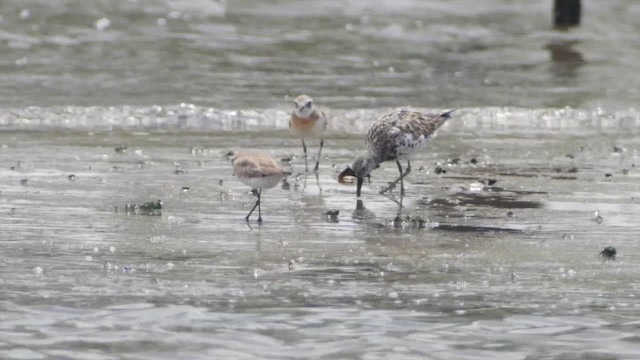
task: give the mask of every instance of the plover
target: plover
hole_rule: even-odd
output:
[[[324,112],[316,107],[311,97],[303,94],[296,97],[294,101],[295,108],[291,115],[289,125],[302,140],[302,144],[305,158],[305,170],[308,171],[307,158],[307,150],[304,137],[320,137],[320,146],[314,172],[318,172],[320,158],[324,142],[321,136],[327,126],[327,120]]]
[[[233,167],[233,175],[238,177],[240,181],[251,188],[253,194],[257,196],[257,201],[245,219],[248,222],[251,215],[257,206],[259,211],[258,219],[258,223],[262,223],[261,212],[261,198],[262,190],[275,187],[281,179],[291,174],[283,170],[280,164],[274,159],[267,155],[259,153],[242,153],[235,156],[232,161]]]
[[[365,177],[369,176],[372,170],[378,167],[381,162],[395,160],[400,174],[399,178],[392,182],[380,192],[381,194],[393,188],[399,181],[401,185],[401,195],[404,195],[404,186],[403,179],[411,172],[410,156],[423,148],[430,142],[435,135],[435,131],[450,117],[453,110],[439,114],[428,114],[402,109],[382,116],[371,125],[366,138],[367,150],[365,154],[357,156],[351,167],[347,167],[339,176],[338,180],[342,183],[345,176],[352,176],[357,178],[357,196],[360,197],[362,184]],[[407,166],[404,173],[400,162],[401,158],[407,160]]]

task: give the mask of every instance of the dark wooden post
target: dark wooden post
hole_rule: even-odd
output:
[[[578,26],[580,24],[581,10],[581,0],[554,0],[554,26],[557,28],[566,28],[574,26]]]

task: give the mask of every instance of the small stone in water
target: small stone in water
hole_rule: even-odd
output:
[[[174,172],[174,174],[179,175],[183,175],[185,172],[184,171],[180,169],[176,169]]]
[[[70,174],[69,176],[68,174],[68,180],[70,181],[74,181],[76,180],[76,176],[74,174]]]
[[[220,185],[218,186],[223,186],[224,181],[221,179],[220,179],[218,183]]]
[[[613,152],[617,153],[621,153],[625,151],[624,147],[617,145],[613,145]]]
[[[610,173],[605,173],[605,177],[608,178],[612,178],[612,174]]]
[[[148,202],[140,205],[128,203],[125,206],[125,211],[130,214],[133,213],[133,214],[152,215],[161,215],[161,211],[163,204],[162,200],[158,200],[154,202]]]
[[[282,190],[290,190],[290,184],[286,178],[283,178],[282,180],[282,184],[281,186]]]
[[[154,202],[148,202],[143,204],[139,206],[140,210],[154,211],[155,210],[161,210],[162,208],[163,203],[162,200],[158,200]]]
[[[470,159],[470,163],[476,165],[478,161],[476,160],[478,159],[472,158]]]
[[[484,179],[479,181],[487,186],[492,186],[496,184],[497,182],[497,180],[495,179]]]
[[[513,218],[514,216],[514,212],[512,211],[508,211],[506,215],[508,218]]]
[[[448,171],[447,170],[439,166],[436,166],[434,170],[434,173],[437,174],[444,174]]]
[[[115,147],[114,149],[116,153],[126,153],[127,151],[127,146],[126,144]]]
[[[190,188],[185,186],[181,188],[181,191],[184,192],[189,192],[190,190]]]
[[[604,220],[604,218],[600,215],[598,210],[597,209],[594,213],[594,217],[593,219],[596,223],[601,224]]]
[[[285,158],[281,158],[280,160],[282,164],[290,165],[292,162],[292,157],[283,157]]]
[[[338,215],[339,217],[339,210],[332,209],[323,213],[323,214],[326,218],[328,222],[339,222]]]
[[[616,258],[617,251],[616,251],[615,247],[611,246],[606,246],[600,253],[600,257],[601,257],[606,260],[615,260]]]
[[[26,186],[28,182],[28,179],[26,178],[22,179],[21,178],[20,183],[21,185]]]

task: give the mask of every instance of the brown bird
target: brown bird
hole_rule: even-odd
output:
[[[253,152],[255,153],[242,153],[235,156],[232,161],[233,169],[233,175],[238,177],[240,181],[251,188],[253,194],[257,196],[257,201],[245,219],[248,222],[251,215],[257,206],[259,211],[258,219],[258,223],[262,223],[261,210],[261,196],[262,190],[275,187],[281,179],[291,174],[283,170],[280,164],[274,159],[267,155]]]
[[[338,180],[342,183],[345,176],[357,177],[357,196],[360,197],[363,180],[370,175],[371,171],[379,166],[379,164],[385,161],[395,160],[400,174],[399,178],[392,182],[379,193],[383,193],[392,189],[400,182],[402,196],[405,192],[403,180],[411,171],[410,157],[423,148],[434,138],[436,130],[450,117],[453,110],[439,114],[426,114],[402,109],[382,116],[371,125],[366,138],[367,150],[365,154],[357,156],[351,167],[347,167],[339,176]],[[407,160],[407,166],[404,173],[400,162],[401,158]]]
[[[305,159],[305,168],[308,172],[307,157],[307,150],[304,138],[307,137],[320,137],[320,146],[314,172],[318,172],[320,158],[324,142],[321,136],[327,126],[327,120],[323,111],[318,109],[314,104],[312,98],[306,95],[298,95],[294,101],[294,110],[291,115],[290,119],[289,126],[295,133],[301,137]]]

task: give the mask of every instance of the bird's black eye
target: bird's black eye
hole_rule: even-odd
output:
[[[306,105],[307,108],[311,108],[312,102],[308,102]]]

